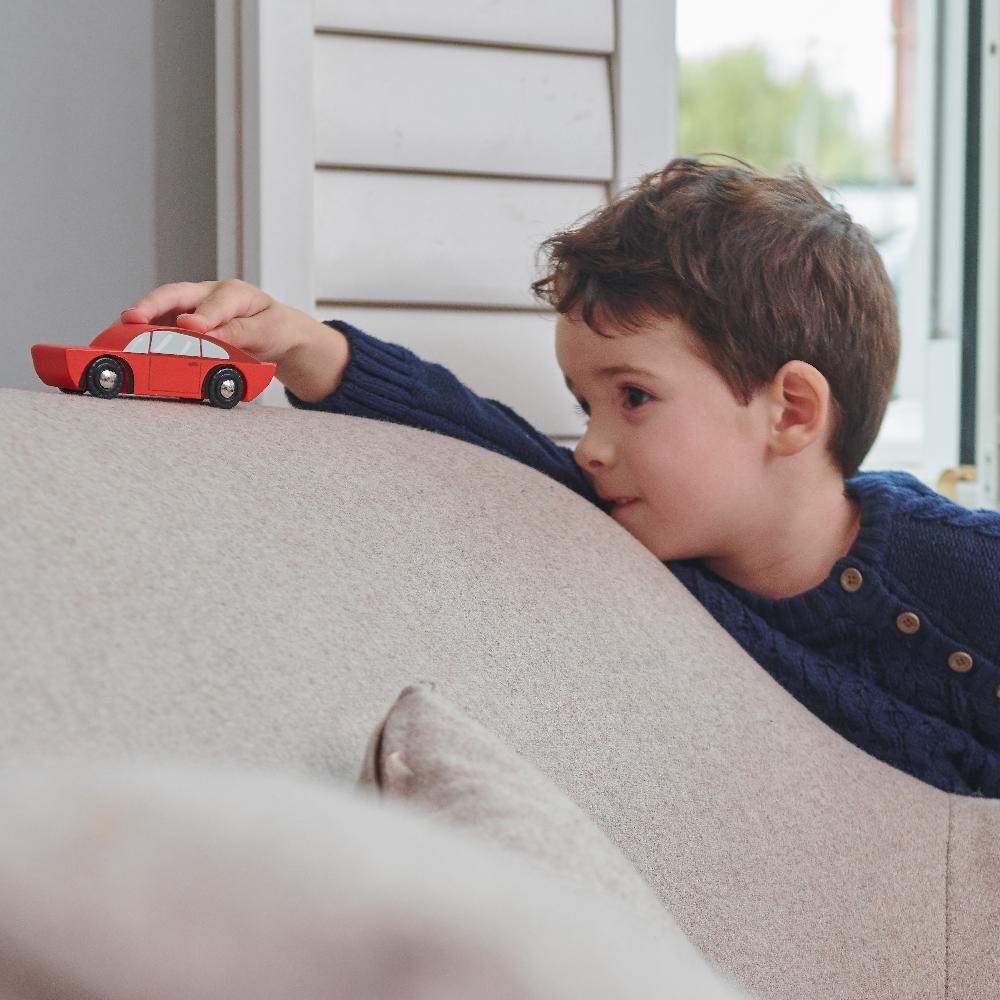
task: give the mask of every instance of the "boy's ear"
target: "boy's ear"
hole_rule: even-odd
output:
[[[789,456],[799,453],[818,439],[825,441],[829,426],[830,392],[828,381],[813,365],[797,360],[785,362],[765,389],[769,404],[769,447],[773,454]]]

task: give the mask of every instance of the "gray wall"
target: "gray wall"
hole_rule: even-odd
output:
[[[87,343],[139,294],[165,281],[214,277],[215,266],[214,4],[203,0],[4,0],[0,33],[0,386],[42,388],[32,368],[28,347],[34,342]]]

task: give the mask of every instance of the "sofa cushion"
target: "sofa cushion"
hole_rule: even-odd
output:
[[[274,772],[111,761],[7,762],[0,769],[0,995],[7,1000],[93,1000],[276,1000],[508,1000],[606,1000],[610,997],[735,1000],[736,993],[713,981],[691,951],[671,949],[610,910],[570,892],[509,855],[463,839],[455,832],[398,807],[370,802],[349,790]]]
[[[606,836],[552,781],[425,681],[405,687],[369,741],[359,783],[391,800],[402,801],[494,847],[510,852],[570,885],[586,896],[614,903],[624,916],[664,937],[674,953],[692,952],[691,967],[699,965],[693,948],[657,898],[628,861]],[[709,974],[705,987],[710,993],[716,986]]]

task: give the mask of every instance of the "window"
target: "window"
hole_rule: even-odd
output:
[[[150,334],[148,331],[135,337],[124,349],[125,353],[145,354],[149,352],[150,338]]]
[[[928,172],[918,154],[916,138],[918,24],[916,0],[844,0],[835,10],[819,0],[762,0],[753,4],[734,4],[725,0],[677,0],[677,41],[679,66],[678,151],[682,156],[716,152],[734,155],[772,173],[801,164],[833,202],[839,203],[872,234],[896,290],[900,308],[902,355],[893,396],[879,438],[864,466],[903,469],[932,481],[941,473],[927,462],[924,431],[929,329],[924,302],[927,292],[925,229],[920,231],[921,187]]]
[[[221,359],[227,359],[230,357],[227,351],[219,345],[207,340],[201,340],[202,356],[206,358]]]
[[[173,331],[153,331],[151,353],[158,354],[200,357],[200,342],[198,338]]]

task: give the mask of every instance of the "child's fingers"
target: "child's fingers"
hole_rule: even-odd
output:
[[[211,292],[217,282],[207,281],[198,283],[192,282],[175,283],[162,285],[138,299],[121,313],[122,322],[146,323],[162,322],[173,326],[178,315],[196,308]]]
[[[188,330],[195,334],[208,334],[249,352],[262,360],[269,360],[281,352],[280,343],[275,343],[274,326],[263,314],[276,303],[260,289],[240,280],[229,279],[221,281],[177,283],[160,286],[137,301],[122,313],[123,322],[148,323],[162,323]]]
[[[271,298],[259,289],[244,282],[232,280],[220,282],[203,298],[191,312],[180,313],[177,317],[177,325],[199,333],[206,333],[240,318],[252,317],[266,309],[271,303]]]
[[[260,332],[254,330],[254,319],[235,318],[223,324],[202,330],[196,331],[210,334],[226,343],[246,351],[260,360],[269,360],[266,339],[260,336]]]

